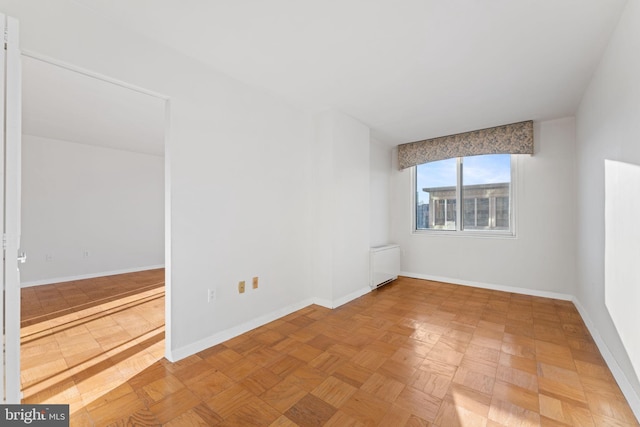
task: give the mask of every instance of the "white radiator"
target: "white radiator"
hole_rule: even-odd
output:
[[[370,285],[372,289],[377,288],[396,279],[400,272],[400,245],[384,245],[370,248]]]

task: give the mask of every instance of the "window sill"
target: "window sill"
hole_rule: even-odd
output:
[[[514,231],[477,231],[471,230],[465,231],[425,229],[427,230],[413,230],[411,235],[433,236],[443,237],[472,238],[505,239],[514,239],[517,237]]]

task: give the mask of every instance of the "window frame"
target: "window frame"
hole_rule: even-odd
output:
[[[464,215],[464,199],[462,203],[458,203],[462,198],[462,177],[463,161],[464,157],[456,157],[456,225],[456,229],[432,229],[434,228],[420,229],[417,228],[417,193],[422,190],[417,188],[417,169],[418,165],[411,167],[411,234],[423,235],[495,238],[515,238],[517,229],[516,213],[517,209],[517,175],[518,155],[511,154],[510,163],[509,210],[509,229],[463,229],[463,219],[461,215]]]

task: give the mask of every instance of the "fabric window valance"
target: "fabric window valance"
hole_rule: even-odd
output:
[[[399,168],[403,169],[425,163],[450,158],[488,154],[533,154],[534,149],[533,126],[533,121],[526,121],[517,123],[457,134],[398,145],[398,154]]]

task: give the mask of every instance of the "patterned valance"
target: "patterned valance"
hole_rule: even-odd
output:
[[[429,162],[451,158],[487,154],[533,154],[534,149],[533,142],[533,121],[526,121],[517,123],[436,138],[398,145],[398,152],[399,168],[402,169]]]

